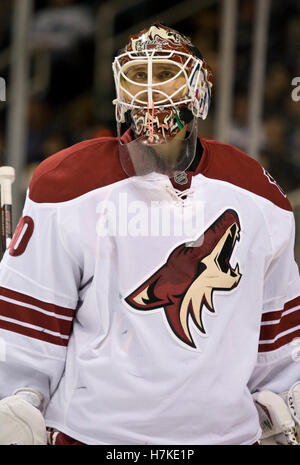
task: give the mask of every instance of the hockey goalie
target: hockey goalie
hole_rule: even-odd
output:
[[[22,216],[0,266],[0,444],[105,445],[205,445],[299,444],[300,415],[300,278],[294,255],[295,221],[290,203],[276,182],[257,161],[233,146],[201,137],[201,122],[209,112],[212,90],[212,73],[201,53],[187,37],[169,27],[156,23],[129,38],[127,45],[116,56],[113,65],[116,93],[115,101],[117,137],[102,137],[81,142],[48,158],[36,169],[28,190]]]

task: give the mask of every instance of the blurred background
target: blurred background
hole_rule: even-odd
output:
[[[213,101],[207,120],[199,122],[199,134],[203,137],[216,139],[233,144],[258,160],[277,181],[288,196],[293,205],[297,221],[296,256],[300,264],[300,92],[295,83],[300,84],[300,0],[165,0],[161,2],[146,0],[84,0],[0,0],[0,77],[6,81],[6,98],[0,100],[0,164],[10,164],[17,170],[13,191],[15,225],[21,212],[25,194],[33,172],[40,162],[57,151],[82,140],[115,133],[114,109],[112,103],[114,96],[114,86],[111,65],[115,53],[126,44],[128,36],[155,21],[161,21],[190,37],[206,59],[214,74]]]

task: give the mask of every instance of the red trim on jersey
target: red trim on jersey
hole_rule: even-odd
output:
[[[286,331],[295,327],[298,325],[300,326],[300,308],[289,314],[285,315],[274,321],[274,323],[270,322],[267,324],[261,327],[260,336],[260,340],[271,340],[275,338],[279,334],[284,331]]]
[[[51,432],[49,435],[49,439],[50,445],[85,445],[85,444],[63,433],[59,432]],[[256,442],[251,445],[260,445],[259,442]]]
[[[35,171],[29,187],[29,195],[30,199],[38,203],[54,203],[67,201],[75,198],[95,189],[108,185],[128,177],[122,169],[119,159],[118,146],[118,139],[113,137],[102,137],[85,141],[70,147],[49,157],[41,163]]]
[[[298,329],[293,332],[279,338],[273,343],[271,344],[264,344],[260,343],[259,346],[259,352],[269,352],[277,349],[289,343],[294,339],[298,337],[300,337],[300,329]]]
[[[61,346],[68,346],[68,340],[44,332],[30,328],[0,319],[0,328],[6,330],[36,339],[46,342]]]
[[[50,445],[85,445],[85,444],[61,432],[55,433],[51,432],[53,433],[50,433]]]
[[[281,315],[284,311],[292,309],[297,307],[300,306],[300,297],[298,297],[290,301],[285,304],[283,309],[278,311],[276,311],[268,312],[262,315],[262,321],[269,321],[276,320],[281,317]]]
[[[61,315],[72,317],[74,313],[74,309],[63,307],[50,303],[42,301],[25,294],[18,292],[2,287],[0,287],[0,295],[23,303],[33,305],[38,307],[44,310],[52,312]]]
[[[72,326],[72,318],[74,314],[74,310],[58,306],[50,303],[44,302],[27,295],[4,288],[0,286],[0,328],[21,334],[37,339],[58,345],[67,346]],[[28,304],[37,307],[36,309],[28,307]],[[51,315],[43,313],[44,311],[53,313]],[[31,328],[26,325],[36,326],[36,328]],[[57,334],[51,334],[46,331],[50,331]],[[15,300],[11,302],[5,299]],[[61,316],[69,318],[67,319],[61,318]],[[6,319],[17,320],[15,321],[10,321]]]
[[[285,304],[283,310],[274,311],[263,314],[260,335],[259,352],[268,352],[279,348],[289,343],[296,337],[300,337],[300,297],[298,297]]]
[[[49,157],[39,165],[32,178],[29,189],[30,199],[38,203],[53,203],[67,201],[75,198],[95,189],[103,187],[127,178],[120,164],[119,155],[118,139],[114,137],[101,137],[81,142]],[[196,175],[200,173],[209,178],[227,182],[265,198],[282,208],[291,212],[292,208],[288,200],[282,193],[272,178],[266,175],[261,165],[255,160],[237,148],[227,144],[211,140],[201,138],[200,142],[203,147],[203,153],[197,169],[191,175]]]
[[[237,148],[227,144],[211,140],[204,139],[200,139],[202,145],[204,149],[202,157],[197,170],[197,174],[200,173],[209,178],[216,179],[227,182],[265,198],[281,208],[292,212],[292,208],[289,201],[283,194],[280,189],[275,183],[270,181],[270,177],[266,175],[261,165],[255,160],[242,151]]]
[[[43,328],[65,335],[69,336],[71,330],[72,320],[66,320],[42,313],[37,310],[12,303],[0,299],[0,318],[2,316],[10,318],[24,323],[28,323]]]

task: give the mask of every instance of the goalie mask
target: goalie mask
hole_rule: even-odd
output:
[[[197,118],[206,119],[210,102],[212,82],[212,75],[200,53],[185,36],[165,26],[156,23],[134,35],[130,36],[128,45],[114,60],[113,67],[117,98],[113,102],[116,108],[116,116],[120,146],[120,157],[123,168],[128,175],[142,175],[153,171],[163,173],[172,177],[176,171],[185,171],[192,162],[195,155],[197,139]],[[124,138],[122,131],[127,131]]]

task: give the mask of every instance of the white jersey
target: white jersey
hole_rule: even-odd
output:
[[[185,190],[185,178],[177,178],[178,186],[163,174],[152,173],[145,176],[126,178],[119,163],[117,139],[108,137],[82,142],[45,160],[36,171],[29,188],[23,213],[10,247],[6,252],[0,266],[0,397],[9,396],[15,389],[26,386],[40,391],[46,399],[45,414],[47,424],[86,444],[190,444],[253,444],[261,435],[258,415],[250,393],[264,389],[282,392],[300,378],[300,284],[298,268],[294,260],[294,219],[289,202],[274,180],[256,161],[229,145],[199,138],[197,157],[187,174],[189,187]]]

